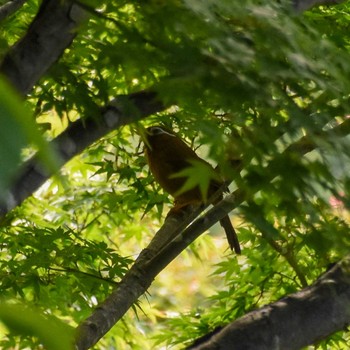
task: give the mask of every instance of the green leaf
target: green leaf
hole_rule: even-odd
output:
[[[34,336],[44,345],[46,349],[55,350],[67,350],[73,348],[73,331],[69,326],[55,317],[42,315],[39,311],[31,309],[23,305],[17,304],[0,304],[0,318],[7,328],[18,335],[29,336]]]
[[[23,149],[30,145],[34,145],[38,150],[40,158],[47,169],[51,172],[55,172],[58,168],[58,161],[57,157],[39,132],[29,109],[25,105],[17,93],[13,89],[4,79],[0,79],[0,162],[1,166],[0,177],[0,193],[4,193],[19,168]]]
[[[204,162],[197,160],[190,160],[191,166],[182,170],[173,175],[172,174],[172,178],[187,178],[184,184],[177,194],[178,195],[194,188],[198,186],[203,199],[207,200],[210,181],[213,180],[220,181],[219,176],[211,166]]]

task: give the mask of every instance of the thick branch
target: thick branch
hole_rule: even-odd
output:
[[[52,0],[44,0],[37,15],[25,35],[9,52],[0,66],[1,73],[5,75],[22,94],[28,93],[34,85],[46,71],[60,56],[66,47],[69,46],[75,35],[78,26],[85,16],[85,12],[71,0],[60,1]],[[118,97],[117,102],[121,99],[125,102],[129,100],[136,105],[135,115],[131,116],[125,108],[121,111],[117,108],[113,110],[109,108],[105,112],[101,112],[101,122],[95,123],[96,117],[90,120],[86,116],[84,122],[78,120],[67,130],[53,142],[56,148],[62,156],[62,165],[96,140],[112,130],[111,124],[116,128],[138,119],[136,113],[143,117],[161,110],[165,107],[153,98],[156,94],[141,92],[128,96]],[[30,195],[52,175],[44,171],[35,157],[23,165],[21,176],[19,175],[16,182],[7,195],[5,202],[0,207],[0,216],[4,215]],[[107,119],[112,119],[111,123]],[[114,119],[119,119],[117,123]]]
[[[78,350],[84,350],[88,349],[98,342],[124,315],[140,296],[145,293],[157,275],[192,242],[204,232],[217,222],[235,207],[237,207],[244,200],[244,196],[241,191],[237,191],[220,202],[203,216],[196,220],[181,232],[172,240],[167,244],[169,237],[174,237],[174,232],[177,232],[178,227],[183,225],[183,220],[181,217],[169,216],[165,221],[163,226],[157,233],[146,249],[142,251],[139,257],[113,293],[94,311],[92,315],[79,326],[76,345]],[[191,215],[191,209],[187,214]]]
[[[76,33],[78,27],[87,15],[86,11],[84,10],[72,0],[57,1],[55,0],[44,0],[37,15],[28,30],[25,36],[12,48],[5,58],[0,67],[0,71],[4,74],[23,95],[27,94],[52,64],[60,57],[63,52],[71,43]],[[303,11],[313,6],[321,4],[334,4],[342,2],[341,0],[294,0],[293,5],[294,9],[299,12]],[[24,0],[15,0],[3,5],[0,9],[7,13],[6,8],[13,8],[22,4]]]
[[[78,350],[86,350],[92,346],[109,331],[112,326],[114,325],[148,288],[159,272],[164,268],[192,242],[202,233],[247,199],[247,194],[240,190],[236,190],[208,212],[208,213],[180,232],[174,237],[174,232],[178,232],[177,227],[183,225],[183,221],[181,218],[171,217],[167,219],[150,244],[141,254],[128,273],[123,279],[116,290],[97,308],[89,318],[80,325],[77,341],[77,346]],[[350,125],[350,118],[343,123],[332,129],[324,132],[324,136],[329,135],[330,132],[342,136],[349,131]],[[293,148],[287,148],[284,152],[297,151],[301,156],[315,148],[315,144],[304,147],[298,147],[298,141]],[[271,176],[268,180],[272,181],[275,175],[265,172]],[[269,166],[274,169],[273,160]],[[168,243],[169,237],[173,237],[170,243]],[[304,144],[305,140],[301,139],[300,143]],[[253,191],[248,196],[254,196]]]
[[[338,4],[344,2],[344,0],[293,0],[293,6],[296,11],[300,13],[309,9],[315,6],[324,5],[333,5]]]
[[[73,0],[58,1],[54,0],[44,0],[37,15],[30,26],[26,34],[7,54],[0,66],[0,72],[24,95],[28,93],[50,66],[59,59],[65,48],[69,46],[75,36],[77,28],[85,17],[85,11],[75,4]],[[164,106],[157,100],[154,92],[141,91],[137,93],[124,96],[119,96],[108,106],[101,109],[101,116],[85,116],[70,125],[71,126],[51,143],[61,156],[62,165],[97,140],[116,128],[162,110]],[[52,174],[47,172],[41,165],[36,156],[35,156],[23,165],[12,187],[5,196],[5,200],[0,205],[0,217],[21,203],[44,183]]]
[[[0,71],[14,86],[21,94],[26,95],[32,88],[52,64],[57,61],[64,51],[71,43],[76,34],[78,25],[82,22],[85,17],[85,11],[83,10],[71,0],[58,1],[56,0],[44,0],[41,5],[40,9],[24,37],[14,46],[11,49],[4,59],[0,66]]]
[[[0,7],[0,22],[14,13],[20,8],[22,7],[22,5],[28,0],[11,0],[13,1],[9,1]]]
[[[71,124],[69,128],[51,142],[60,155],[62,165],[94,142],[113,130],[122,126],[128,124],[164,109],[163,104],[157,100],[156,92],[142,91],[137,93],[117,97],[110,105],[105,108],[101,109],[101,115],[98,117],[83,118]],[[44,183],[47,179],[53,175],[40,166],[40,160],[35,156],[23,164],[19,175],[6,195],[4,201],[0,203],[0,217],[3,216],[16,206],[20,204]]]
[[[195,350],[212,350],[217,349],[226,350],[269,350],[274,349],[297,350],[314,343],[337,331],[345,329],[350,322],[350,255],[318,279],[315,284],[296,293],[290,295],[274,303],[249,313],[225,327],[204,343],[189,347]]]

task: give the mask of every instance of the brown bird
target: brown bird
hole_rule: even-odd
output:
[[[193,166],[193,162],[199,162],[207,166],[211,173],[215,171],[210,164],[201,158],[182,140],[171,131],[163,127],[158,126],[154,126],[146,129],[145,155],[152,173],[155,179],[165,191],[174,197],[175,210],[179,209],[191,204],[199,205],[205,203],[205,201],[216,193],[223,185],[222,181],[215,179],[211,179],[207,193],[203,195],[198,185],[192,189],[181,191],[187,179],[186,176],[182,177],[175,175],[185,169]],[[235,231],[228,215],[220,220],[220,225],[224,228],[230,248],[235,250],[237,254],[241,253],[239,242]],[[222,195],[215,201],[217,202],[222,199]]]

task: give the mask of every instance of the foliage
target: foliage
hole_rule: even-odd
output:
[[[156,90],[164,101],[177,105],[142,122],[144,126],[162,123],[175,129],[213,163],[219,164],[225,177],[233,181],[231,187],[245,191],[246,201],[233,216],[244,251],[240,258],[224,252],[220,230],[217,250],[208,237],[199,240],[170,269],[175,275],[162,275],[152,288],[146,302],[125,317],[123,324],[115,328],[99,348],[116,345],[120,348],[154,348],[148,337],[154,333],[156,346],[187,343],[251,310],[312,283],[327,266],[345,255],[349,249],[348,227],[349,189],[349,138],[327,131],[347,120],[349,111],[350,77],[349,48],[349,4],[312,10],[299,17],[291,15],[287,4],[268,1],[163,1],[101,2],[92,0],[83,2],[93,17],[83,25],[72,45],[36,86],[26,101],[36,120],[25,114],[26,120],[14,118],[17,112],[3,113],[4,102],[1,98],[0,120],[8,121],[6,128],[17,153],[29,142],[14,137],[12,122],[50,127],[42,133],[50,140],[76,119],[96,116],[98,109],[115,96],[150,88]],[[132,260],[147,243],[161,223],[170,201],[154,182],[147,169],[135,126],[129,126],[107,135],[65,166],[60,179],[52,178],[32,197],[1,221],[1,294],[3,299],[34,305],[47,314],[52,314],[75,326],[90,313],[93,307],[107,296],[126,271]],[[1,55],[22,35],[37,9],[37,1],[28,1],[21,11],[3,22],[0,44]],[[318,345],[322,348],[340,349],[350,336],[345,331]],[[302,150],[287,147],[305,135],[316,150],[304,156]],[[19,157],[2,159],[2,170],[11,169]],[[194,259],[193,266],[208,265],[205,277],[199,276],[189,260]],[[3,349],[12,345],[14,334],[9,333],[2,343]],[[211,174],[202,174],[198,168],[201,186],[205,187]],[[189,297],[189,285],[201,282],[193,297]],[[30,338],[21,343],[34,348],[36,339]],[[239,173],[231,164],[238,159],[243,170]],[[339,208],[331,207],[330,197],[338,201]],[[177,284],[173,279],[181,273],[181,281]],[[7,139],[2,137],[0,144],[2,150]],[[173,312],[179,317],[166,317]]]
[[[3,169],[0,175],[0,192],[4,193],[9,185],[13,177],[19,170],[19,164],[21,160],[20,156],[23,148],[30,144],[36,147],[42,160],[48,170],[54,172],[58,170],[58,164],[56,156],[52,150],[47,144],[38,131],[36,126],[30,121],[31,117],[30,111],[24,107],[19,97],[7,82],[0,80],[0,94],[1,98],[0,105],[1,140],[0,160],[2,164],[6,164]]]
[[[69,327],[62,322],[58,321],[55,317],[44,317],[39,313],[34,310],[32,310],[20,305],[7,305],[5,304],[0,307],[0,312],[1,318],[11,331],[24,335],[31,336],[37,336],[46,348],[54,350],[63,350],[71,347],[72,331]],[[13,347],[17,345],[9,341],[7,345],[9,347]],[[32,343],[29,337],[28,343],[29,347]]]

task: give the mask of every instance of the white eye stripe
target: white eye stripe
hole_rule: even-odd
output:
[[[150,131],[152,135],[156,135],[165,134],[173,137],[177,137],[176,136],[168,132],[160,127],[150,127],[148,130]]]

